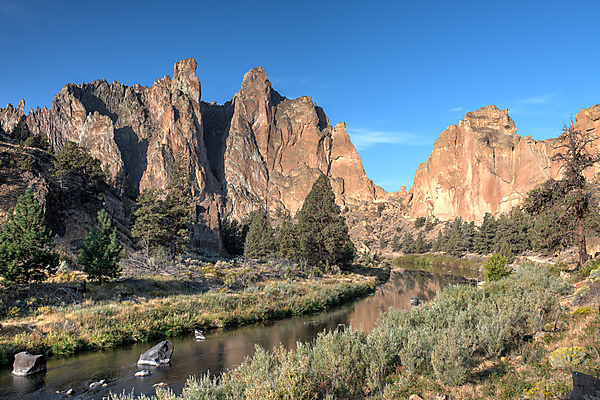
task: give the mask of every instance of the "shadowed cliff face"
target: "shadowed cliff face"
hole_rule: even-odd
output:
[[[296,213],[317,177],[323,172],[330,177],[339,204],[344,205],[373,200],[385,193],[367,178],[358,155],[350,141],[343,123],[332,127],[323,112],[308,96],[289,101],[273,90],[262,67],[255,68],[245,74],[240,91],[225,105],[201,102],[201,86],[196,74],[197,63],[193,58],[175,63],[173,78],[166,76],[149,87],[136,86],[128,87],[118,82],[108,83],[104,80],[79,85],[67,84],[55,97],[51,108],[32,110],[25,119],[33,133],[44,133],[57,151],[68,140],[90,148],[91,154],[100,159],[113,176],[122,168],[128,176],[134,188],[140,191],[152,187],[164,188],[170,179],[173,160],[179,154],[189,161],[189,171],[193,179],[193,191],[198,211],[198,221],[206,221],[209,231],[218,231],[218,218],[223,215],[241,218],[260,206],[266,206],[272,214],[283,212]],[[24,105],[22,101],[16,109],[11,106],[0,110],[0,125],[9,133],[24,113]]]
[[[456,217],[481,222],[486,211],[496,216],[507,211],[521,203],[531,189],[551,178],[558,178],[561,166],[550,161],[554,150],[554,139],[535,141],[530,136],[522,137],[518,135],[513,121],[506,110],[502,111],[491,105],[465,115],[464,119],[444,130],[434,144],[432,154],[417,170],[412,189],[411,213],[413,217],[434,216],[444,221]],[[577,114],[575,128],[595,135],[600,121],[600,104],[587,109],[583,109]],[[591,178],[600,167],[586,170],[587,177]],[[600,145],[600,138],[594,145]]]

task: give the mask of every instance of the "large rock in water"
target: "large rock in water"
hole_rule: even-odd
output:
[[[554,152],[554,139],[535,141],[530,136],[522,137],[516,134],[516,127],[507,110],[501,110],[491,105],[469,113],[456,125],[452,125],[442,132],[433,147],[432,155],[417,169],[411,191],[413,197],[410,203],[412,217],[434,216],[443,221],[456,217],[481,222],[486,211],[496,216],[501,213],[510,212],[511,208],[521,203],[529,191],[549,179],[559,177],[561,167],[550,160]],[[575,128],[598,137],[598,127],[600,123],[600,104],[587,109],[582,109],[576,116]],[[598,172],[598,168],[591,168],[585,172],[588,179]],[[599,147],[600,139],[596,139],[594,146]]]
[[[46,371],[47,367],[45,356],[43,354],[39,355],[33,355],[27,352],[20,352],[15,355],[15,359],[13,365],[13,369],[12,374],[20,376],[24,376]]]
[[[173,345],[171,341],[166,340],[159,343],[141,355],[137,363],[139,365],[143,365],[158,366],[169,363],[173,352]]]

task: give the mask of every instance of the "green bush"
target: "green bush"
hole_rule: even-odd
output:
[[[497,253],[493,253],[483,265],[484,269],[484,276],[486,281],[496,281],[507,276],[511,274],[511,269],[507,267],[509,259],[506,257]]]

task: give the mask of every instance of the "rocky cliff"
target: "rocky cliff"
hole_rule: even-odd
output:
[[[487,211],[495,215],[507,212],[525,198],[529,190],[551,178],[558,178],[561,168],[550,160],[554,151],[554,139],[535,141],[530,136],[522,137],[516,134],[516,127],[507,110],[502,111],[491,104],[474,112],[470,112],[456,125],[452,125],[442,132],[433,147],[432,155],[417,168],[412,189],[411,213],[413,217],[434,216],[444,221],[456,217],[480,222]],[[576,116],[575,128],[595,135],[600,124],[600,104],[587,109],[582,109]],[[599,169],[591,169],[586,172],[588,178],[592,177]],[[596,142],[596,146],[600,146],[600,137]]]
[[[245,75],[240,90],[231,101],[221,105],[201,101],[201,84],[196,75],[197,61],[188,58],[175,64],[173,76],[157,80],[149,88],[138,85],[129,87],[118,82],[109,83],[104,80],[79,85],[68,84],[55,96],[51,108],[32,110],[24,117],[29,128],[33,133],[46,135],[55,150],[59,150],[66,141],[73,141],[90,149],[92,155],[100,159],[114,177],[122,168],[136,190],[166,186],[170,178],[172,165],[176,156],[189,161],[189,172],[194,181],[193,190],[204,239],[218,236],[218,218],[224,216],[242,217],[260,206],[266,206],[272,214],[296,213],[319,174],[324,173],[330,177],[339,205],[356,205],[386,195],[365,174],[361,161],[342,123],[332,126],[323,111],[308,96],[290,100],[273,90],[262,67],[254,68]],[[15,108],[11,105],[0,111],[0,128],[9,133],[24,115],[24,101]],[[220,247],[215,238],[211,247]]]

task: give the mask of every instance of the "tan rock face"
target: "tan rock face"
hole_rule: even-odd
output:
[[[170,179],[173,160],[179,154],[189,161],[189,170],[194,182],[194,194],[198,207],[198,221],[204,223],[203,232],[218,232],[218,218],[228,214],[239,219],[260,206],[265,206],[274,214],[277,210],[295,214],[320,173],[330,176],[339,204],[344,205],[373,200],[387,194],[367,178],[360,159],[342,123],[332,127],[323,111],[308,96],[289,101],[273,90],[262,67],[252,69],[244,77],[241,90],[225,105],[201,102],[201,86],[195,72],[197,64],[193,58],[176,63],[172,79],[168,76],[155,81],[151,87],[136,85],[129,87],[117,82],[109,84],[103,80],[81,85],[67,84],[55,97],[51,108],[29,112],[26,121],[32,132],[46,134],[57,151],[67,141],[74,141],[89,148],[92,154],[101,160],[114,176],[121,168],[129,175],[134,188],[165,187]],[[11,106],[0,110],[0,122],[8,133],[24,113],[24,102],[16,110]]]
[[[514,206],[521,203],[531,189],[551,178],[557,178],[561,172],[559,166],[551,161],[551,157],[554,152],[554,139],[535,141],[529,136],[523,138],[517,135],[514,123],[506,110],[502,111],[493,106],[488,106],[466,114],[464,120],[444,130],[434,145],[432,154],[427,161],[418,167],[410,192],[413,196],[410,207],[413,217],[426,216],[434,216],[442,220],[447,220],[456,217],[481,222],[485,213],[489,212],[496,216],[509,211]],[[575,128],[595,134],[600,121],[600,106],[595,106],[588,109],[584,109],[577,115]],[[589,179],[594,175],[598,170],[593,168],[586,172]],[[595,144],[600,146],[600,138]]]

